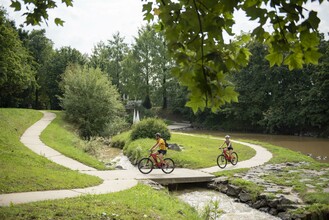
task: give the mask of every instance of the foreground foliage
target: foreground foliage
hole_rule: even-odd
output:
[[[191,220],[201,219],[195,210],[185,203],[172,196],[165,190],[157,191],[145,185],[137,185],[137,186],[128,190],[111,194],[99,195],[90,195],[67,199],[32,203],[21,205],[17,205],[10,207],[0,207],[0,218],[3,219],[73,219],[187,219]]]

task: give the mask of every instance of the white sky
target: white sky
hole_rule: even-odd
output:
[[[60,4],[58,8],[49,11],[50,18],[48,22],[48,26],[44,24],[40,26],[46,30],[46,36],[54,42],[54,47],[59,48],[63,46],[70,46],[77,49],[81,52],[90,54],[93,48],[98,42],[112,39],[113,34],[119,32],[125,39],[126,43],[131,44],[136,36],[140,27],[146,23],[143,19],[142,8],[142,4],[141,0],[74,0],[73,7],[67,7]],[[326,39],[328,39],[329,25],[329,2],[325,0],[321,6],[316,3],[311,7],[317,12],[321,20],[319,31],[326,34]],[[244,17],[242,13],[237,13],[236,25],[232,28],[235,33],[240,33],[242,29],[247,32],[253,27],[253,23]],[[9,6],[11,0],[1,0],[0,4],[7,10],[10,19],[15,21],[17,26],[23,23],[22,12],[14,12]],[[65,21],[64,26],[56,26],[53,21],[54,17],[58,17]],[[25,29],[31,30],[30,26]],[[41,29],[38,27],[32,27],[36,29]]]

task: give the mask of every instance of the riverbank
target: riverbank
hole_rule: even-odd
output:
[[[248,169],[220,172],[214,173],[218,176],[210,186],[212,188],[235,198],[239,201],[245,203],[254,208],[279,217],[284,220],[303,219],[329,219],[329,164],[319,163],[299,153],[293,152],[283,152],[281,148],[264,143],[261,144],[273,153],[273,157],[269,162],[264,165]]]
[[[231,138],[234,140],[250,140],[254,141],[265,142],[273,145],[282,147],[287,148],[296,152],[301,152],[301,153],[310,157],[319,162],[325,163],[329,163],[329,139],[309,137],[305,137],[286,135],[274,135],[251,133],[246,133],[230,132]],[[183,129],[179,131],[191,134],[203,134],[210,135],[216,137],[224,137],[227,133],[225,132],[209,130],[200,130],[188,128],[190,129]]]

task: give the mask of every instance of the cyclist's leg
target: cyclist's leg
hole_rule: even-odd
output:
[[[163,158],[164,158],[165,153],[166,155],[166,151],[162,150],[157,151],[159,152],[159,158],[162,165],[164,162]]]
[[[234,158],[233,154],[232,156],[233,148],[230,148],[229,153],[230,158],[233,160]]]

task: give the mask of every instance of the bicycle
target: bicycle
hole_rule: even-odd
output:
[[[157,154],[152,152],[151,151],[149,157],[145,158],[142,158],[138,163],[138,168],[141,173],[146,174],[150,173],[153,169],[161,169],[164,173],[169,174],[174,171],[175,167],[175,163],[174,162],[171,158],[167,158],[163,159],[164,163],[162,164]]]
[[[231,155],[231,156],[228,154],[226,149],[224,148],[220,148],[218,149],[223,149],[222,154],[220,154],[217,158],[217,164],[221,169],[222,167],[222,169],[226,167],[227,163],[228,160],[232,165],[236,165],[238,161],[238,155],[236,152],[232,152]]]

